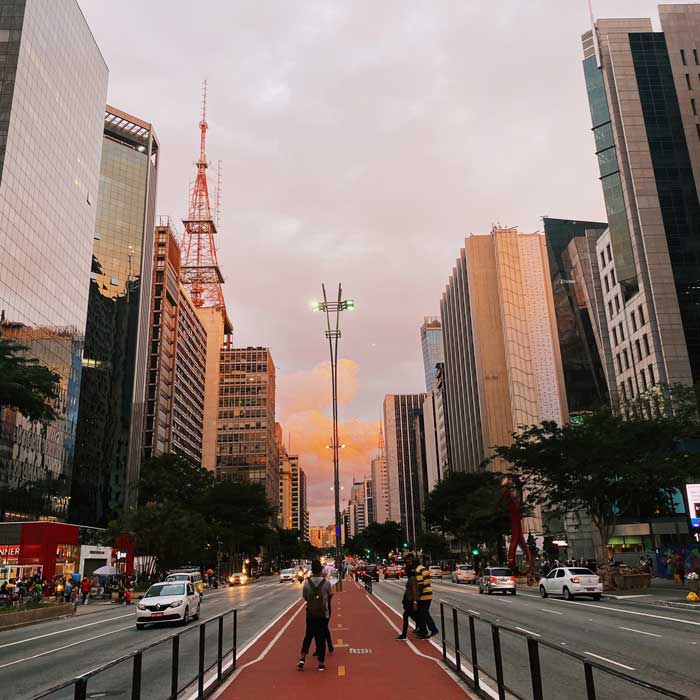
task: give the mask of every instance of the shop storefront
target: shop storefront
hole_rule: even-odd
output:
[[[115,565],[115,554],[120,554],[119,567],[123,573],[132,574],[134,554],[131,538],[127,535],[118,536],[118,550],[94,541],[107,537],[106,531],[62,523],[50,522],[10,522],[0,524],[0,580],[40,574],[47,581],[57,575],[70,576],[74,574],[89,575],[100,566]]]

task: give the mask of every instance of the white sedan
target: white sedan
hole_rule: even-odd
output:
[[[146,623],[171,622],[181,622],[186,625],[190,619],[195,620],[199,618],[201,601],[200,597],[191,582],[166,582],[152,585],[137,605],[136,618],[136,628],[141,631]]]
[[[295,568],[288,568],[280,571],[280,576],[279,581],[280,583],[287,582],[292,582],[296,579],[297,569]]]
[[[477,575],[474,569],[469,565],[464,564],[460,565],[457,565],[451,575],[452,582],[457,583],[473,583],[477,580]]]
[[[540,580],[539,590],[542,597],[546,598],[550,595],[561,595],[567,600],[571,600],[578,596],[591,596],[595,600],[600,600],[603,592],[603,585],[599,576],[587,568],[580,568],[560,567],[550,571],[546,578]]]

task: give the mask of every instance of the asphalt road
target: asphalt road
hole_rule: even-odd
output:
[[[684,694],[695,700],[700,700],[700,615],[631,601],[582,599],[569,602],[556,598],[541,599],[536,592],[519,590],[517,596],[479,595],[476,586],[434,580],[431,614],[440,627],[440,600],[444,600],[474,615],[479,664],[485,667],[491,678],[495,677],[492,631],[485,618],[583,655],[609,668]],[[585,700],[586,696],[582,663],[557,651],[539,646],[545,699]],[[521,698],[532,698],[526,638],[502,631],[501,641],[505,681]],[[628,685],[603,672],[594,671],[598,700],[629,698],[636,700],[655,700],[663,696],[647,690]],[[404,580],[374,583],[374,594],[400,611]],[[458,625],[461,648],[469,648],[469,616],[459,614]],[[454,639],[452,612],[446,613],[447,639]],[[467,669],[471,657],[467,651]]]
[[[60,621],[43,623],[0,633],[0,700],[28,700],[46,689],[87,672],[103,664],[185,629],[191,630],[180,641],[180,678],[190,680],[197,675],[198,623],[190,623],[188,628],[164,624],[148,626],[140,632],[135,629],[134,607],[104,606],[105,610]],[[280,584],[277,577],[268,577],[246,586],[207,591],[202,602],[201,619],[206,619],[234,608],[238,608],[238,649],[242,648],[301,595],[298,584]],[[142,700],[154,700],[165,696],[169,693],[171,673],[171,643],[166,643],[144,653],[142,671]],[[132,661],[118,665],[88,681],[88,698],[105,698],[109,700],[128,700],[131,696],[131,679]],[[206,666],[215,661],[218,632],[217,625],[209,625],[206,636]],[[230,616],[226,620],[224,649],[231,646],[232,625]],[[66,690],[51,694],[49,700],[72,700],[72,693]]]

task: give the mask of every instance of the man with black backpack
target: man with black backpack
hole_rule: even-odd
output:
[[[326,637],[327,636],[330,611],[330,602],[333,595],[332,587],[328,580],[323,577],[323,569],[319,560],[313,560],[311,568],[311,577],[304,582],[302,596],[306,603],[306,630],[301,650],[301,655],[297,665],[298,670],[303,670],[312,639],[315,640],[318,662],[318,671],[325,671]]]

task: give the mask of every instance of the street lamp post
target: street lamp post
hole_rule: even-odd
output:
[[[339,462],[338,414],[337,397],[337,361],[338,341],[341,336],[341,332],[339,326],[340,312],[346,310],[354,310],[354,302],[350,300],[342,300],[342,286],[339,282],[337,302],[328,302],[325,285],[322,283],[323,301],[312,305],[314,310],[325,312],[327,323],[325,335],[329,343],[331,366],[332,396],[332,436],[334,484],[335,518],[336,550],[336,568],[338,572],[338,590],[342,590],[341,559],[341,526],[340,503]],[[335,314],[334,328],[331,321],[331,313]]]

